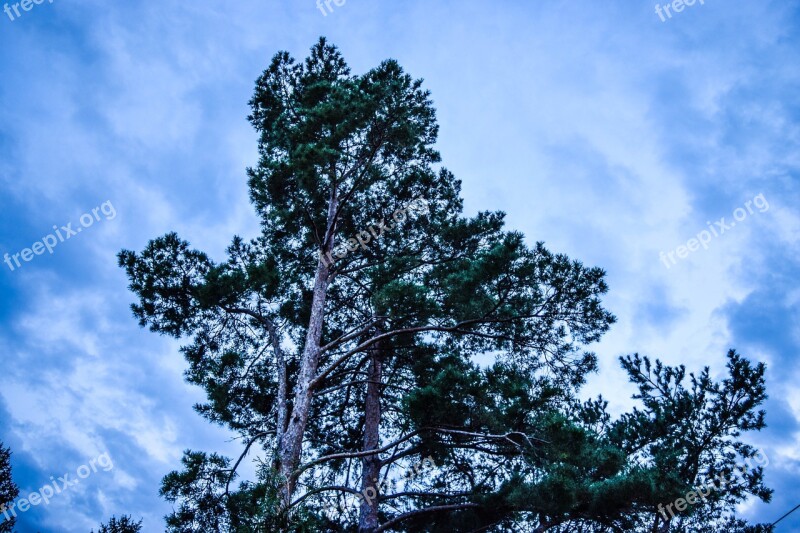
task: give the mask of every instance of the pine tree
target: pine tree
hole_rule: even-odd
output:
[[[579,527],[595,528],[632,527],[655,520],[659,498],[677,493],[720,466],[719,447],[741,432],[763,428],[763,416],[751,413],[763,400],[763,367],[732,359],[731,386],[713,384],[704,372],[694,398],[750,394],[751,402],[729,412],[706,440],[670,440],[680,428],[647,426],[655,408],[684,413],[689,428],[702,429],[707,412],[650,398],[639,358],[624,361],[648,411],[632,413],[612,423],[601,400],[582,404],[575,398],[588,373],[596,370],[596,357],[586,347],[600,338],[615,320],[599,301],[607,289],[603,272],[547,250],[541,243],[529,248],[521,234],[503,229],[503,213],[482,212],[471,218],[463,216],[459,182],[443,167],[434,146],[438,130],[429,94],[392,60],[362,75],[352,75],[338,50],[321,38],[303,64],[281,51],[257,82],[249,119],[259,133],[259,163],[248,171],[250,195],[261,221],[261,235],[249,241],[236,236],[219,264],[172,232],[150,242],[142,252],[121,251],[119,259],[139,300],[132,308],[142,327],[191,341],[182,349],[189,363],[187,379],[205,389],[209,401],[195,407],[202,416],[241,435],[243,452],[235,460],[212,453],[186,451],[182,469],[165,476],[161,494],[177,506],[167,520],[169,531],[458,531]],[[756,472],[746,486],[710,507],[715,520],[746,494],[767,495]],[[257,478],[234,485],[240,465],[251,452],[258,464]],[[689,459],[695,467],[662,475],[657,468]],[[676,385],[674,370],[656,364],[656,371],[671,375],[664,386]],[[488,369],[475,364],[477,355],[496,360]],[[738,442],[736,452],[745,457],[753,450]],[[638,441],[663,436],[640,447]]]
[[[9,448],[5,448],[0,441],[0,532],[9,532],[13,531],[16,521],[16,515],[7,511],[11,503],[15,500],[19,493],[19,489],[12,479],[12,471],[10,461],[11,453]]]
[[[107,524],[102,524],[97,533],[140,533],[142,528],[142,521],[136,522],[129,516],[124,515],[119,519],[113,516]]]

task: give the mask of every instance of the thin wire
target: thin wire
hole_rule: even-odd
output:
[[[780,518],[778,520],[771,524],[771,526],[774,526],[779,522],[788,516],[792,513],[799,508],[800,508],[800,504],[797,505],[797,506],[787,513]]]

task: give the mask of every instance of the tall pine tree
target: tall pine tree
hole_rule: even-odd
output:
[[[119,258],[140,301],[132,307],[143,327],[191,341],[182,349],[190,365],[186,378],[205,389],[209,401],[196,407],[200,414],[242,436],[242,454],[234,459],[192,450],[185,454],[182,469],[166,476],[161,493],[178,507],[167,519],[170,531],[501,531],[505,528],[559,528],[578,520],[598,529],[654,519],[659,496],[672,495],[723,462],[710,460],[737,422],[742,430],[759,429],[764,420],[748,418],[764,397],[754,388],[751,404],[731,413],[710,441],[663,441],[640,447],[630,442],[658,435],[638,411],[612,424],[601,401],[582,405],[575,399],[579,387],[596,367],[596,356],[585,347],[599,339],[615,319],[599,303],[607,289],[602,272],[548,251],[542,244],[529,248],[520,234],[503,230],[503,214],[487,212],[464,218],[458,180],[438,165],[436,116],[427,92],[392,60],[362,75],[352,75],[338,50],[321,38],[303,64],[280,52],[257,82],[250,119],[259,134],[259,163],[248,171],[250,194],[261,220],[261,235],[249,241],[235,236],[224,261],[217,263],[173,233],[154,240],[141,252],[122,251]],[[658,468],[667,456],[676,464],[689,457],[694,453],[697,468],[659,477]],[[234,485],[239,467],[251,453],[257,462],[257,478]],[[764,495],[757,477],[723,504],[729,506],[746,493]],[[705,411],[669,405],[698,425]],[[753,374],[748,386],[763,385],[763,369]],[[488,369],[476,365],[476,356],[496,361]],[[625,363],[637,385],[636,358]],[[657,405],[643,395],[648,410]]]

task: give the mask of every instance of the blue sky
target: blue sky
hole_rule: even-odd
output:
[[[19,531],[86,532],[113,514],[130,513],[145,520],[145,531],[163,531],[162,517],[170,508],[157,494],[161,476],[176,467],[184,448],[236,452],[229,434],[204,422],[190,409],[203,395],[183,382],[179,343],[139,329],[128,308],[133,299],[114,257],[121,248],[140,249],[152,238],[173,230],[219,260],[232,235],[253,236],[259,225],[247,198],[245,168],[256,162],[256,135],[246,120],[253,83],[275,52],[284,48],[300,59],[321,34],[339,46],[355,72],[362,72],[392,56],[432,91],[441,126],[439,147],[446,165],[463,181],[466,211],[504,210],[510,226],[553,249],[607,270],[610,290],[606,303],[620,321],[597,347],[601,370],[586,386],[586,394],[607,396],[615,413],[630,407],[632,391],[617,363],[618,355],[638,352],[697,369],[706,364],[721,373],[728,347],[768,364],[768,429],[749,439],[768,455],[767,483],[775,489],[773,504],[744,505],[745,515],[771,522],[800,501],[796,480],[800,469],[800,326],[800,99],[800,14],[797,1],[728,2],[705,0],[661,22],[651,2],[374,1],[348,0],[324,17],[312,0],[215,2],[56,0],[37,5],[14,20],[0,14],[0,254],[19,252],[60,226],[80,227],[80,216],[109,201],[116,216],[99,215],[76,235],[13,270],[0,263],[0,439],[14,450],[13,467],[23,495],[107,452],[115,467],[93,473],[73,488],[21,515]],[[769,208],[751,210],[729,230],[667,268],[658,254],[675,250],[724,216],[729,226],[735,210],[761,193]],[[781,524],[779,531],[800,530],[799,513]]]

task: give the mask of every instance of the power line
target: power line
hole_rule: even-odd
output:
[[[782,520],[791,514],[800,507],[799,503],[797,506],[788,512],[776,521],[775,522],[771,524],[771,526],[775,526],[777,524]]]

